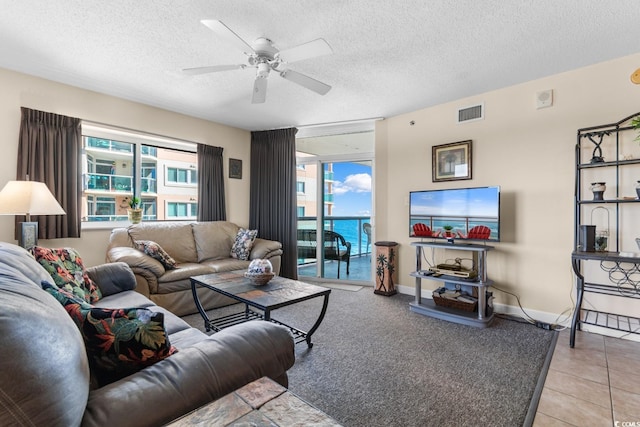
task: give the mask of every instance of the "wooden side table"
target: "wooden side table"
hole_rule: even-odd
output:
[[[336,421],[323,412],[302,400],[277,383],[267,377],[263,377],[255,381],[176,420],[169,425],[173,427],[202,426],[226,426],[238,424],[243,425],[264,425],[281,427],[307,425],[340,426]]]

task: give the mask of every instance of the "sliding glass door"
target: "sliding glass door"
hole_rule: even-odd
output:
[[[329,161],[316,158],[299,157],[297,179],[298,201],[298,273],[301,278],[317,278],[329,281],[372,282],[372,262],[371,258],[372,246],[371,230],[372,216],[372,160],[368,159],[350,161],[337,159]]]

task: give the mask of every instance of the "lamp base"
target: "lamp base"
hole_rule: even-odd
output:
[[[37,245],[38,241],[38,222],[19,222],[20,228],[20,232],[18,242],[20,246],[26,249],[29,249]]]

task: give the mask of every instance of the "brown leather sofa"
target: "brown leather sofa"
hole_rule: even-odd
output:
[[[192,295],[190,277],[197,275],[246,269],[252,259],[269,259],[276,274],[280,271],[282,247],[280,242],[256,238],[248,260],[240,260],[231,257],[231,250],[240,226],[227,221],[200,222],[170,221],[143,223],[124,228],[117,228],[112,231],[106,255],[106,262],[124,262],[130,266],[136,276],[137,290],[158,305],[180,316],[197,312]],[[178,264],[178,269],[166,270],[161,263],[135,248],[134,241],[148,240],[158,243]],[[205,289],[199,288],[198,292],[200,300],[206,310],[233,303],[233,300]]]
[[[119,380],[100,387],[94,385],[83,338],[77,326],[59,302],[41,288],[41,280],[54,281],[45,269],[23,248],[7,243],[0,243],[0,368],[0,425],[51,426],[153,426],[162,425],[263,376],[267,376],[286,386],[288,381],[286,372],[295,361],[293,337],[287,328],[269,322],[253,321],[230,327],[211,336],[206,335],[133,290],[135,279],[130,269],[123,263],[106,264],[86,270],[101,289],[103,297],[93,305],[106,308],[143,307],[164,313],[165,325],[171,344],[179,350],[167,358]]]

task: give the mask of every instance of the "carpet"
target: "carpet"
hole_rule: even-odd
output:
[[[296,363],[289,371],[289,389],[301,398],[329,414],[345,426],[440,426],[485,425],[510,427],[530,425],[542,382],[546,374],[545,363],[553,350],[557,333],[540,329],[529,324],[497,318],[490,328],[480,329],[431,318],[409,311],[409,303],[414,297],[400,294],[388,297],[373,294],[373,289],[365,288],[356,292],[333,289],[325,319],[312,338],[315,347],[309,349],[303,344],[296,345]],[[321,298],[280,309],[272,313],[272,317],[307,331],[320,312]],[[203,329],[202,319],[198,314],[184,317],[192,325]],[[215,311],[217,316],[239,308],[231,306]]]

